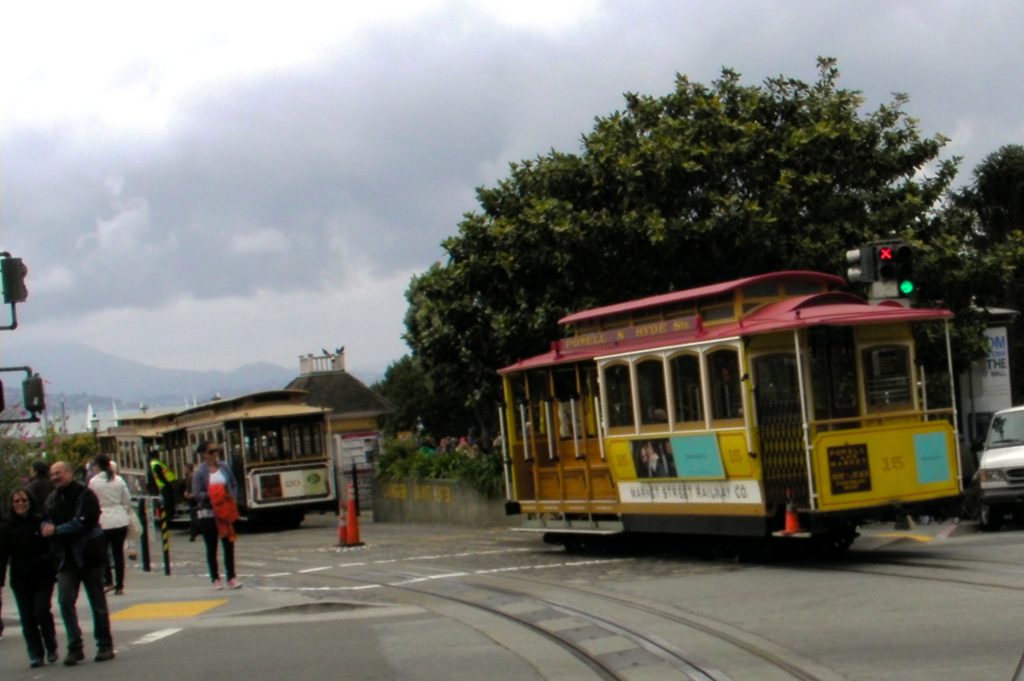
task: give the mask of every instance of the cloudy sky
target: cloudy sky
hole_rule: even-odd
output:
[[[504,177],[510,162],[557,150],[573,152],[595,118],[623,108],[622,93],[667,94],[677,72],[706,83],[731,66],[751,85],[778,73],[813,81],[817,55],[838,57],[844,87],[863,91],[871,110],[904,91],[924,133],[950,136],[944,156],[962,155],[961,182],[984,156],[1006,144],[1024,144],[1023,2],[650,1],[544,0],[434,2],[132,2],[6,3],[0,13],[0,245],[29,265],[29,300],[18,307],[19,329],[2,336],[5,364],[20,344],[70,340],[154,367],[228,370],[253,361],[294,367],[300,354],[345,344],[350,368],[380,372],[408,350],[401,338],[408,280],[443,256],[439,242],[456,232],[462,214],[477,209],[473,189]]]

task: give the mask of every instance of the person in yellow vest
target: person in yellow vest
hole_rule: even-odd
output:
[[[160,452],[156,447],[149,451],[149,464],[152,482],[162,499],[162,505],[168,521],[173,520],[175,513],[175,504],[176,500],[175,487],[176,476],[169,466],[160,459]]]

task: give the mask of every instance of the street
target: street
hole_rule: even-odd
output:
[[[973,523],[921,525],[901,532],[889,526],[869,526],[845,556],[829,560],[780,553],[770,560],[748,560],[729,546],[659,539],[604,554],[573,554],[543,543],[540,536],[504,529],[363,522],[361,547],[338,547],[334,516],[310,516],[298,531],[241,533],[237,544],[239,591],[212,591],[207,578],[201,539],[192,544],[178,528],[171,535],[172,574],[165,577],[158,552],[149,573],[133,568],[126,579],[126,595],[110,597],[117,659],[96,664],[85,595],[79,599],[89,661],[70,671],[59,665],[29,670],[11,593],[3,591],[5,632],[0,651],[5,679],[41,679],[73,674],[78,678],[143,678],[154,681],[213,675],[225,681],[260,679],[488,679],[492,681],[599,679],[870,680],[1011,679],[1024,647],[1019,615],[1024,584],[1024,531],[1013,528],[997,533],[978,533]]]

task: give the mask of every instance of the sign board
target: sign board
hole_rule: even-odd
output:
[[[846,494],[871,490],[871,476],[868,458],[868,449],[866,444],[860,443],[827,448],[827,454],[830,484],[832,495]]]

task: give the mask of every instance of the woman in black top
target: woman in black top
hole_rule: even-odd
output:
[[[8,562],[10,566],[10,585],[15,597],[32,668],[42,666],[44,655],[51,664],[58,659],[55,625],[51,605],[56,575],[50,551],[50,542],[40,535],[40,526],[43,519],[31,494],[22,487],[12,493],[9,506],[8,521],[0,529],[0,586],[4,583]]]

